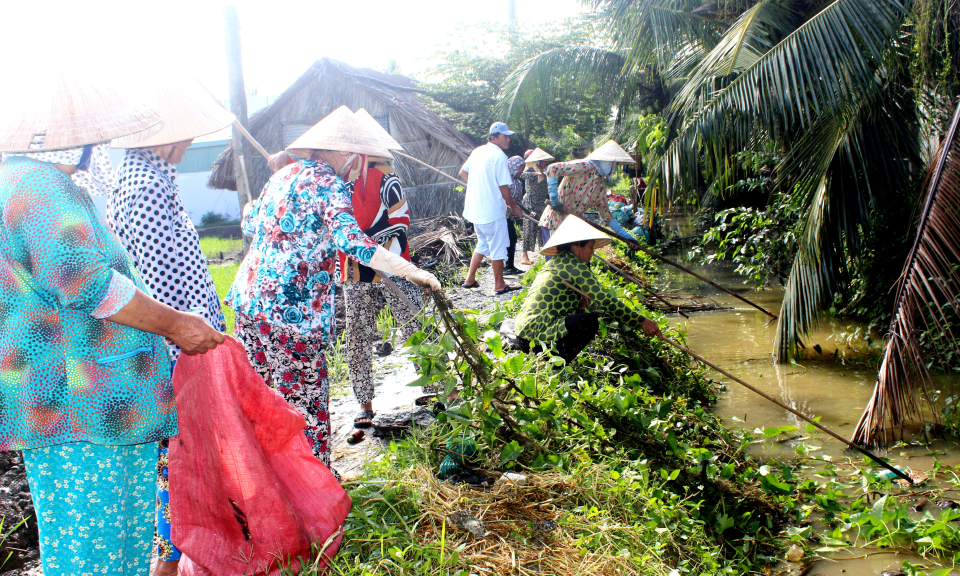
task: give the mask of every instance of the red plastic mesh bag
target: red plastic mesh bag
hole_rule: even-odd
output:
[[[315,458],[302,432],[305,419],[263,381],[250,364],[242,345],[229,336],[223,345],[203,355],[179,357],[173,377],[181,433],[170,440],[169,465],[172,540],[185,555],[180,567],[185,575],[234,576],[240,574],[279,574],[279,562],[295,570],[299,557],[312,564],[314,557],[311,547],[315,542],[325,549],[319,566],[324,568],[335,555],[342,537],[340,530],[352,503],[329,469]]]

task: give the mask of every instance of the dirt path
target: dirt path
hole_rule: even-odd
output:
[[[347,444],[347,438],[355,431],[353,420],[359,408],[349,384],[331,382],[331,411],[332,464],[345,480],[358,477],[364,465],[377,457],[390,440],[373,437],[371,429],[367,429],[365,438],[356,445]],[[376,414],[398,411],[411,411],[414,400],[424,393],[420,387],[408,387],[408,383],[414,381],[418,376],[413,364],[401,353],[395,351],[390,355],[381,359],[375,356],[374,367],[376,397],[373,403]],[[492,309],[496,302],[507,302],[518,293],[514,292],[498,296],[494,294],[494,281],[492,269],[488,266],[480,268],[480,287],[472,289],[454,288],[447,293],[458,308],[484,310]],[[505,276],[507,283],[519,283],[519,276]],[[529,267],[518,264],[518,268],[525,271]],[[517,263],[521,260],[518,252]]]

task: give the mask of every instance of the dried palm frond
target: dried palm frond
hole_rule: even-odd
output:
[[[475,234],[467,229],[467,223],[462,218],[455,216],[439,216],[439,217],[419,219],[411,223],[408,233],[408,245],[411,251],[436,257],[448,264],[459,262],[463,255],[460,245],[467,241],[476,240]]]
[[[890,428],[899,428],[902,437],[904,423],[911,418],[921,418],[921,400],[933,409],[932,418],[937,419],[937,403],[929,395],[931,379],[926,358],[920,345],[919,334],[924,329],[943,334],[945,342],[956,350],[957,341],[948,324],[944,322],[945,315],[960,303],[960,180],[960,140],[957,133],[960,122],[960,106],[958,106],[934,168],[929,177],[927,193],[923,201],[914,244],[908,257],[901,277],[879,376],[872,396],[853,435],[853,441],[862,444],[887,443]]]

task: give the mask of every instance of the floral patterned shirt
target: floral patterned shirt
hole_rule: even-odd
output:
[[[549,165],[544,172],[548,177],[563,178],[558,191],[559,198],[567,212],[581,216],[588,212],[599,212],[602,222],[606,223],[613,218],[608,206],[606,196],[606,187],[604,181],[592,164],[585,160],[580,160],[571,162],[559,162]],[[549,229],[552,234],[564,219],[562,215],[558,214],[548,205],[541,216],[540,225]]]
[[[149,443],[177,434],[177,421],[167,345],[162,337],[106,320],[130,302],[137,288],[147,290],[130,257],[114,235],[108,231],[90,197],[53,164],[23,157],[10,157],[0,165],[0,450],[25,449],[77,442],[111,445]]]
[[[238,312],[258,320],[292,328],[303,334],[317,336],[327,341],[332,340],[334,276],[336,272],[338,250],[362,264],[369,264],[378,244],[364,233],[354,218],[351,200],[346,185],[326,162],[301,160],[283,168],[273,175],[243,218],[243,233],[252,237],[250,249],[224,302]]]

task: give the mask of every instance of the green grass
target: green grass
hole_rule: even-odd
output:
[[[202,252],[206,258],[220,258],[221,253],[225,256],[234,253],[241,252],[243,248],[243,241],[239,239],[211,237],[200,238]]]
[[[224,265],[213,265],[208,267],[219,299],[222,303],[224,298],[233,282],[239,268],[239,263]],[[224,305],[223,310],[227,326],[227,333],[234,334],[235,318],[233,309]],[[207,248],[204,248],[205,253]]]

